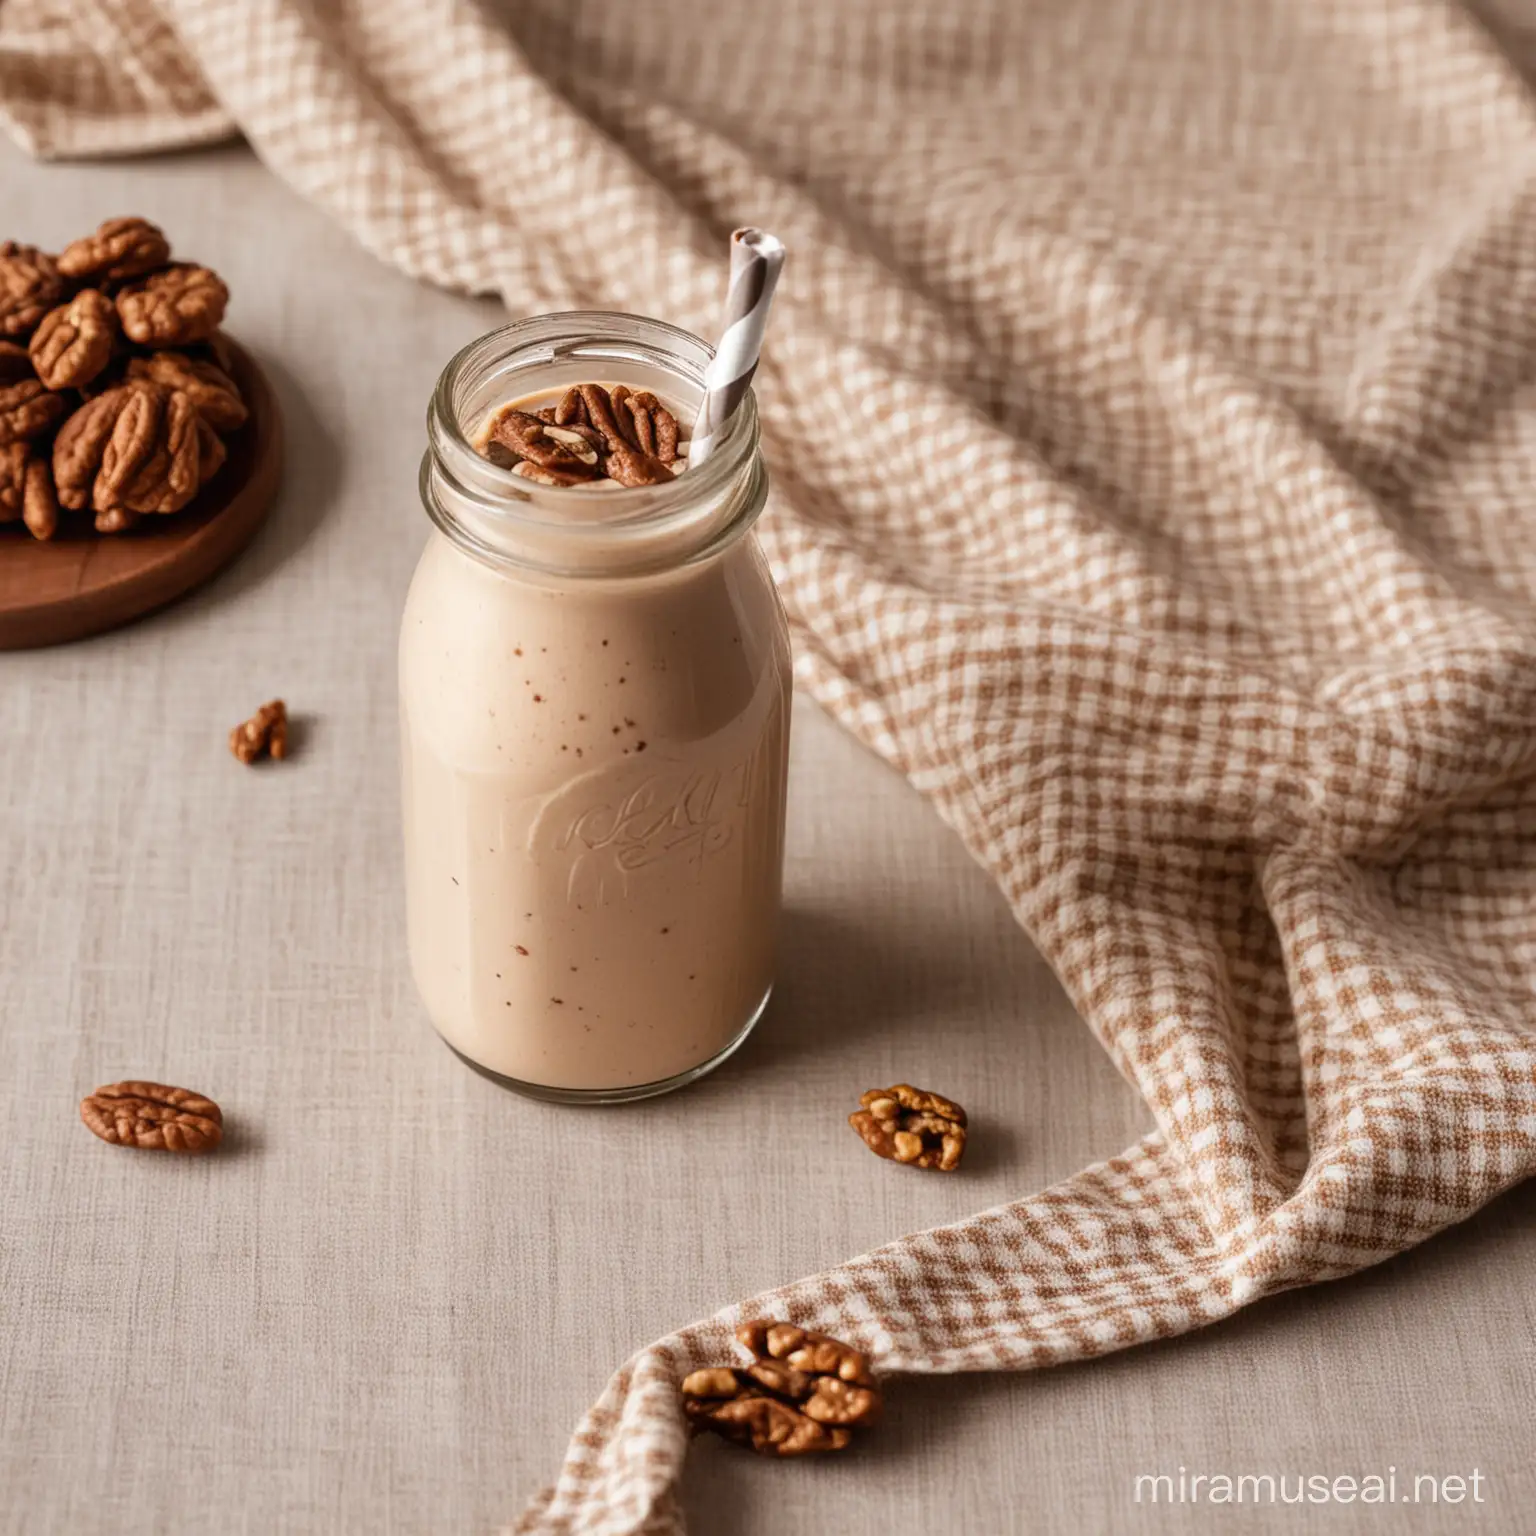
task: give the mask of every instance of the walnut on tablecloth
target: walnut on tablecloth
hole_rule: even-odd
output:
[[[239,761],[248,765],[264,754],[275,760],[281,760],[287,755],[288,741],[288,718],[284,700],[276,699],[262,706],[254,716],[231,730],[229,738],[230,751]]]
[[[966,1146],[967,1118],[963,1108],[945,1097],[902,1083],[889,1088],[868,1090],[861,1097],[861,1109],[850,1114],[848,1121],[877,1156],[919,1168],[950,1172],[959,1167]]]
[[[754,1357],[746,1367],[712,1367],[693,1372],[682,1382],[683,1410],[695,1432],[712,1432],[766,1456],[785,1457],[838,1451],[850,1445],[854,1429],[877,1423],[884,1403],[865,1356],[839,1340],[784,1322],[756,1319],[737,1328],[737,1339]]]
[[[98,1137],[111,1144],[144,1149],[198,1154],[215,1149],[223,1138],[223,1115],[217,1103],[182,1088],[141,1081],[127,1081],[99,1088],[80,1103],[81,1120]]]

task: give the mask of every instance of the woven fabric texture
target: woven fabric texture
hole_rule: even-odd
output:
[[[999,884],[1091,1027],[1157,1116],[1145,1141],[1045,1192],[894,1244],[659,1340],[621,1368],[577,1432],[558,1480],[521,1518],[522,1532],[674,1532],[685,1436],[675,1391],[682,1372],[730,1356],[729,1325],[741,1315],[781,1314],[856,1342],[891,1373],[1018,1369],[1081,1358],[1197,1327],[1272,1292],[1358,1270],[1421,1240],[1536,1170],[1536,523],[1536,104],[1472,18],[1423,0],[1108,0],[1092,6],[992,0],[733,0],[702,13],[680,0],[537,0],[498,12],[466,0],[379,0],[322,7],[291,0],[9,0],[0,10],[0,115],[36,155],[131,153],[244,132],[269,164],[384,259],[430,282],[501,295],[516,312],[591,305],[657,313],[707,335],[722,293],[725,232],[749,220],[781,233],[792,251],[758,385],[778,496],[763,535],[797,630],[799,683],[927,794]]]

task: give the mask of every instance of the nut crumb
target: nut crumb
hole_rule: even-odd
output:
[[[278,761],[287,755],[288,731],[288,719],[284,700],[278,699],[263,705],[254,716],[232,730],[229,737],[230,751],[243,763],[249,765],[264,753]]]

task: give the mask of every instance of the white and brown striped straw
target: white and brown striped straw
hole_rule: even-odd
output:
[[[689,466],[696,466],[708,457],[717,436],[744,398],[757,366],[774,291],[785,256],[785,245],[771,233],[751,227],[734,230],[731,239],[730,279],[720,339],[705,378],[705,394],[695,421],[689,452]]]

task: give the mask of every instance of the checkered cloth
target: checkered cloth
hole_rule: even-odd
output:
[[[1133,1148],[1050,1189],[745,1303],[648,1347],[620,1371],[578,1430],[558,1482],[522,1518],[523,1532],[676,1532],[682,1372],[729,1355],[728,1324],[743,1314],[781,1314],[858,1343],[888,1371],[941,1372],[1045,1366],[1196,1328],[1260,1296],[1372,1265],[1458,1220],[1536,1168],[1536,106],[1517,74],[1467,16],[1426,0],[1126,0],[1032,7],[1017,0],[729,0],[702,26],[688,0],[522,0],[503,21],[465,0],[377,0],[336,8],[283,0],[8,0],[0,9],[0,111],[38,155],[132,152],[244,131],[269,165],[389,262],[441,285],[500,293],[519,312],[590,304],[655,312],[708,333],[721,295],[725,231],[749,219],[782,233],[795,254],[758,384],[778,503],[762,533],[797,629],[799,683],[925,792],[999,883],[1091,1027],[1155,1113],[1157,1129]]]

